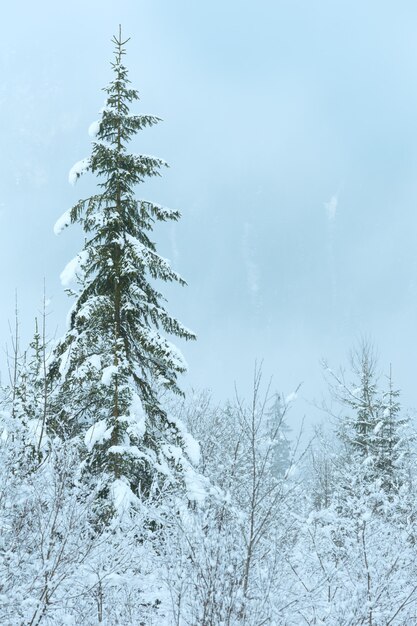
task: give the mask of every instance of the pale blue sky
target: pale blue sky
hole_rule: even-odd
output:
[[[416,405],[417,283],[417,6],[414,2],[348,1],[243,1],[140,0],[119,2],[74,0],[70,3],[22,2],[2,8],[0,111],[1,154],[0,259],[2,270],[1,344],[7,343],[7,320],[13,317],[14,289],[18,290],[23,334],[28,338],[32,319],[40,305],[44,275],[51,300],[50,329],[62,334],[69,302],[59,282],[59,273],[82,245],[82,235],[76,230],[54,237],[52,229],[56,218],[92,188],[92,180],[80,181],[74,189],[66,183],[71,164],[89,154],[88,127],[104,100],[100,90],[110,79],[111,37],[121,22],[130,39],[127,60],[133,82],[143,96],[139,111],[158,114],[165,122],[139,137],[134,149],[164,157],[172,166],[163,178],[138,190],[138,194],[183,211],[181,223],[157,230],[159,249],[188,280],[188,289],[165,289],[172,311],[200,335],[197,344],[180,345],[191,367],[184,385],[211,386],[219,397],[233,393],[234,380],[243,391],[251,375],[254,359],[265,359],[265,371],[285,393],[304,380],[301,396],[311,401],[322,393],[320,358],[327,357],[336,367],[361,334],[373,337],[386,371],[391,360],[396,381],[403,388],[405,404]],[[317,413],[302,400],[297,412]],[[333,197],[333,212],[325,209]]]

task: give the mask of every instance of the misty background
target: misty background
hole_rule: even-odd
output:
[[[70,301],[59,281],[60,272],[82,247],[82,233],[72,226],[56,238],[52,227],[61,214],[96,187],[88,174],[73,187],[67,182],[70,166],[90,153],[88,129],[104,102],[103,88],[111,79],[112,38],[121,23],[128,42],[126,62],[133,85],[142,98],[135,112],[157,114],[164,122],[139,134],[131,149],[166,159],[171,167],[160,178],[138,188],[136,195],[182,211],[182,219],[174,226],[163,224],[154,231],[158,250],[188,282],[188,287],[159,285],[169,301],[168,310],[199,335],[196,343],[177,342],[190,366],[182,387],[210,387],[217,399],[232,396],[235,382],[242,394],[248,393],[255,359],[263,360],[265,377],[273,376],[273,387],[287,395],[303,382],[293,414],[297,419],[304,414],[311,421],[323,416],[312,404],[326,391],[320,361],[324,357],[335,368],[346,361],[347,352],[364,336],[373,340],[379,353],[381,370],[386,374],[392,362],[394,383],[402,389],[402,402],[407,406],[417,405],[415,377],[417,334],[417,6],[412,0],[393,3],[379,0],[257,1],[125,0],[119,3],[103,0],[33,3],[28,1],[2,7],[0,110],[0,263],[1,271],[0,346],[5,346],[9,339],[8,321],[13,322],[15,293],[17,289],[23,348],[32,335],[34,318],[41,310],[44,277],[47,285],[49,335],[62,335]],[[6,375],[2,349],[2,376]]]

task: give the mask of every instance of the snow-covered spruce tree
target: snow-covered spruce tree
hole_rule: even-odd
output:
[[[408,446],[406,441],[410,436],[408,421],[400,416],[399,391],[393,387],[391,372],[388,378],[388,388],[385,392],[380,389],[376,358],[371,345],[365,342],[352,354],[351,361],[354,383],[347,383],[343,373],[336,374],[327,368],[330,378],[330,388],[333,398],[343,407],[338,432],[339,438],[344,448],[344,461],[347,466],[355,465],[361,468],[361,481],[364,487],[378,484],[380,489],[387,494],[397,492],[403,483],[407,481],[409,462]]]
[[[389,493],[399,492],[400,488],[408,489],[411,483],[410,470],[412,464],[410,446],[413,439],[408,418],[401,415],[402,409],[399,399],[400,395],[400,390],[394,387],[392,375],[392,368],[390,364],[389,376],[387,376],[388,388],[382,393],[382,413],[374,434],[377,452],[375,465],[378,473],[382,478],[384,490]]]
[[[372,348],[369,344],[363,343],[358,351],[352,354],[351,359],[352,370],[356,379],[353,386],[348,392],[344,391],[343,404],[351,409],[352,413],[346,416],[341,426],[340,435],[350,449],[355,452],[361,457],[368,457],[374,453],[373,440],[374,431],[378,424],[378,419],[381,413],[381,399],[378,393],[376,366],[376,360]]]
[[[117,510],[122,501],[134,500],[136,495],[146,495],[161,482],[183,473],[186,482],[189,463],[187,455],[188,436],[177,421],[168,417],[161,405],[158,390],[165,389],[180,393],[176,377],[187,369],[181,354],[165,337],[165,333],[189,340],[196,336],[166,311],[162,295],[155,287],[156,279],[186,283],[157,252],[150,235],[155,221],[179,220],[180,213],[135,197],[135,187],[149,177],[159,176],[166,163],[157,157],[128,153],[127,146],[136,133],[159,122],[156,116],[130,114],[130,105],[139,99],[138,92],[129,86],[128,73],[123,61],[127,40],[122,42],[121,31],[114,39],[115,59],[112,65],[113,79],[104,90],[107,97],[100,119],[94,125],[91,155],[75,165],[70,172],[70,183],[86,171],[98,177],[97,194],[79,201],[57,221],[55,233],[72,223],[80,224],[85,234],[84,249],[68,264],[61,277],[66,284],[75,276],[79,289],[70,292],[76,299],[70,313],[68,331],[57,347],[51,373],[61,383],[57,399],[58,416],[53,428],[64,437],[82,436],[86,447],[86,466],[90,475],[98,474],[107,476],[107,493]]]

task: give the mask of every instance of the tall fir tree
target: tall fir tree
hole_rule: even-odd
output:
[[[399,399],[400,391],[394,388],[391,371],[388,377],[388,389],[384,391],[380,389],[379,379],[377,371],[377,360],[371,345],[364,342],[351,358],[352,371],[355,377],[353,384],[346,383],[344,376],[332,374],[333,382],[332,388],[334,398],[344,407],[338,434],[344,449],[340,459],[341,482],[345,484],[342,492],[353,495],[356,499],[359,494],[368,497],[371,493],[377,510],[383,501],[399,493],[402,486],[406,487],[410,465],[410,458],[407,441],[410,436],[408,420],[402,417]]]
[[[164,298],[155,286],[157,280],[185,285],[184,281],[157,252],[151,234],[155,221],[178,221],[180,213],[135,197],[135,187],[150,177],[158,176],[166,163],[157,157],[128,153],[127,144],[138,132],[159,122],[156,116],[131,114],[130,105],[140,99],[138,92],[129,86],[128,72],[124,63],[125,45],[119,28],[119,36],[113,38],[115,58],[112,64],[113,79],[105,89],[106,101],[99,120],[89,128],[94,136],[91,155],[74,166],[69,174],[71,183],[86,171],[98,177],[98,190],[96,194],[79,201],[57,221],[55,233],[72,223],[80,224],[85,234],[84,248],[67,266],[61,277],[65,283],[75,276],[79,289],[68,291],[76,298],[69,317],[69,329],[57,347],[51,373],[61,383],[57,399],[60,414],[53,427],[64,436],[82,435],[87,450],[86,465],[89,472],[107,476],[108,492],[115,504],[150,492],[161,476],[166,482],[176,471],[185,472],[187,464],[187,436],[182,427],[162,409],[159,393],[162,388],[181,393],[176,379],[187,368],[181,354],[164,335],[169,334],[188,340],[195,339],[195,335],[169,314],[164,305]]]
[[[402,409],[400,401],[400,390],[394,387],[392,375],[392,367],[390,364],[389,373],[387,377],[388,386],[382,394],[380,419],[377,426],[373,433],[376,452],[375,468],[382,481],[382,486],[387,493],[397,493],[403,486],[407,491],[411,481],[410,477],[411,459],[409,446],[413,439],[408,418],[402,415]]]
[[[340,434],[345,441],[349,449],[361,458],[372,456],[375,451],[373,447],[374,430],[377,426],[381,410],[381,401],[378,391],[376,369],[376,358],[373,352],[372,346],[365,342],[360,347],[351,357],[352,371],[356,379],[351,387],[341,388],[341,399],[343,404],[351,409],[351,413],[347,415],[343,421]]]

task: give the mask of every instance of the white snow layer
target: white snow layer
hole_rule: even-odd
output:
[[[197,466],[199,464],[201,456],[201,452],[199,443],[188,431],[185,425],[181,419],[174,417],[176,416],[169,415],[169,420],[175,424],[183,440],[185,452],[192,463]]]
[[[57,235],[61,233],[65,228],[71,224],[71,218],[70,216],[71,210],[67,210],[56,222],[54,226],[54,234]]]
[[[61,356],[60,358],[59,371],[60,376],[63,378],[65,377],[67,371],[70,364],[70,355],[71,347],[70,345]]]
[[[208,481],[200,474],[194,471],[194,469],[190,466],[184,468],[184,478],[187,495],[188,499],[193,502],[200,503],[204,501],[207,496],[207,489],[206,489]]]
[[[82,251],[67,264],[63,270],[60,275],[61,284],[66,287],[72,282],[73,282],[77,275],[77,272],[80,270],[88,255],[87,251]]]
[[[39,446],[43,452],[47,446],[49,439],[46,435],[43,421],[40,419],[30,419],[27,424],[28,426],[29,436],[33,444],[37,447]]]
[[[374,434],[378,434],[381,429],[382,428],[384,424],[383,421],[379,421],[381,422],[378,422],[374,429]],[[384,417],[386,417],[385,414]]]
[[[87,171],[90,164],[90,158],[88,157],[81,160],[74,164],[69,173],[68,179],[70,184],[74,185],[77,180],[81,175]]]
[[[199,502],[203,502],[207,496],[207,488],[209,485],[209,481],[202,475],[197,472],[192,465],[184,455],[182,449],[178,446],[170,444],[166,444],[162,446],[162,451],[165,458],[174,461],[174,464],[178,466],[182,469],[187,496],[190,501]],[[169,475],[169,471],[166,471],[167,475]]]
[[[101,368],[101,359],[100,355],[96,354],[94,354],[89,357],[88,358],[87,360],[95,369],[100,370]]]
[[[84,441],[86,446],[90,452],[96,443],[99,444],[110,437],[113,429],[107,427],[107,423],[105,419],[101,419],[90,427],[86,432]]]
[[[128,480],[124,477],[119,478],[121,479],[116,479],[113,483],[111,487],[111,492],[114,506],[119,515],[124,515],[122,514],[129,510],[132,504],[138,504],[139,502],[138,498],[133,493],[131,489]]]
[[[140,439],[143,437],[146,431],[146,415],[142,403],[138,394],[134,393],[129,410],[129,415],[126,420],[129,424],[127,431],[129,434]]]
[[[117,374],[118,372],[118,367],[114,365],[110,365],[110,366],[104,368],[103,370],[101,382],[105,385],[110,385],[112,380],[113,375]]]
[[[185,450],[192,463],[197,466],[200,462],[201,455],[201,451],[199,442],[191,435],[192,434],[188,432],[181,434],[185,444]]]
[[[181,368],[185,371],[188,371],[189,367],[187,362],[180,349],[174,344],[168,340],[165,341],[170,350],[170,355],[172,360],[177,368]]]
[[[95,138],[97,135],[100,129],[100,122],[98,119],[90,124],[88,131],[88,133],[91,138]]]

